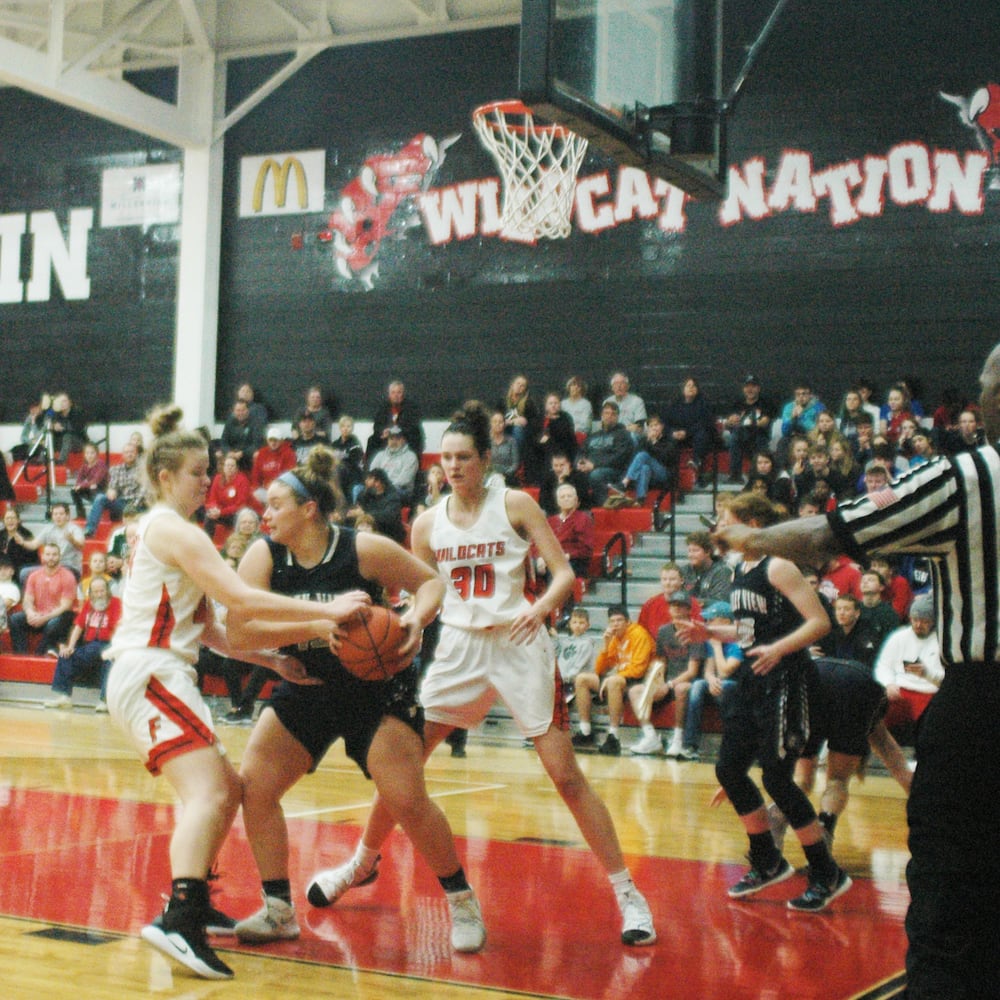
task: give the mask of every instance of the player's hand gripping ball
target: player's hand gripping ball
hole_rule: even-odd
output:
[[[346,670],[358,678],[368,681],[384,681],[403,670],[412,661],[412,656],[399,656],[399,646],[405,642],[408,634],[398,615],[388,609],[377,605],[368,609],[368,613],[358,612],[338,626],[339,640],[338,658]]]

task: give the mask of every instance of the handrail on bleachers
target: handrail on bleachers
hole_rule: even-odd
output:
[[[603,547],[602,563],[603,575],[609,579],[613,579],[617,574],[620,578],[621,598],[620,603],[627,607],[628,559],[628,536],[623,531],[616,531],[608,540]],[[611,562],[612,551],[616,549],[620,550],[620,557],[616,563]]]
[[[670,561],[676,561],[676,495],[674,487],[661,492],[654,502],[652,510],[652,527],[656,533],[668,532]],[[668,501],[668,511],[663,510],[664,501]]]

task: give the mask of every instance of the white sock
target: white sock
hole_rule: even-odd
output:
[[[363,842],[359,842],[355,852],[355,859],[361,868],[368,869],[373,867],[379,854],[379,850],[371,849],[365,846]]]
[[[655,738],[656,732],[655,728],[650,722],[646,722],[642,724],[642,733],[646,736],[654,736]]]
[[[620,905],[623,903],[624,898],[628,891],[634,888],[634,884],[630,873],[628,869],[624,869],[619,872],[613,874],[609,874],[609,880],[613,888]]]
[[[608,730],[608,735],[614,735],[617,739],[618,733],[618,725],[609,725]]]
[[[580,721],[579,726],[581,734],[585,736],[590,735],[592,727],[591,726],[591,722],[587,721]]]

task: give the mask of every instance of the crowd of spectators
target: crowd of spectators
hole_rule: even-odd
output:
[[[786,400],[773,395],[753,373],[740,378],[733,403],[720,409],[705,398],[695,377],[683,378],[676,398],[663,405],[648,404],[620,370],[609,377],[606,392],[590,392],[582,377],[569,377],[562,391],[537,395],[523,374],[515,375],[495,404],[492,440],[493,472],[509,485],[533,487],[578,576],[587,577],[594,543],[591,508],[622,500],[643,505],[652,491],[678,487],[681,464],[686,462],[697,485],[705,482],[712,454],[728,454],[728,483],[762,493],[793,515],[815,513],[858,494],[885,488],[894,476],[943,454],[951,455],[983,443],[977,408],[951,390],[932,411],[919,400],[912,378],[890,385],[880,406],[866,379],[847,387],[839,403],[826,405],[806,379],[790,384]],[[439,502],[449,491],[440,464],[424,463],[425,441],[421,407],[401,380],[393,380],[375,407],[371,434],[364,443],[356,436],[354,419],[317,385],[306,387],[301,408],[282,423],[273,420],[249,383],[239,384],[218,438],[210,434],[213,478],[204,513],[205,528],[221,545],[227,534],[225,556],[236,559],[258,527],[268,484],[322,443],[336,452],[343,499],[343,519],[405,542],[407,511],[417,513]],[[22,525],[14,505],[7,506],[0,538],[0,561],[11,566],[11,582],[26,596],[28,579],[51,543],[59,550],[56,565],[80,580],[83,539],[93,537],[106,511],[114,522],[142,509],[141,436],[133,436],[109,470],[88,437],[87,426],[67,392],[57,392],[30,406],[13,457],[25,461],[47,456],[64,463],[75,450],[84,452],[71,481],[72,502],[83,529],[70,520],[68,505],[54,505],[51,524],[35,536]],[[678,591],[688,598],[693,616],[725,612],[729,573],[705,534],[689,537],[687,568],[663,567],[664,588],[633,624],[648,633],[651,651],[673,649],[660,641]],[[832,652],[869,650],[870,631],[885,640],[884,601],[873,599],[874,581],[866,593],[859,568],[842,563],[814,569],[837,625]],[[649,685],[644,671],[629,677],[613,701],[623,709],[628,699],[647,710],[668,691],[672,698],[706,676],[702,670],[688,684],[669,677],[669,669]],[[898,621],[905,621],[914,587],[903,574],[878,565],[880,585]],[[690,757],[698,748],[682,741],[683,717],[671,745],[673,756]],[[110,588],[121,571],[121,554],[108,550]],[[45,621],[46,643],[56,651],[63,637]],[[13,631],[21,638],[36,625],[18,619]],[[724,678],[722,668],[711,670],[713,696]],[[71,627],[64,608],[56,616],[59,629]],[[633,623],[626,621],[620,636],[626,646]],[[609,685],[588,681],[606,698]],[[545,564],[537,559],[535,571],[544,578]],[[629,693],[628,686],[642,683],[642,693]],[[250,535],[235,530],[242,517]]]

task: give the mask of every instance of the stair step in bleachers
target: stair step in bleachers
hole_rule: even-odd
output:
[[[54,657],[23,654],[3,653],[0,657],[0,700],[31,701],[42,700],[49,695],[57,661]],[[227,698],[227,689],[222,677],[207,674],[202,680],[202,690],[206,697]],[[84,704],[93,704],[96,700],[96,689],[76,684],[73,697]],[[261,692],[260,699],[268,699],[274,686],[275,681],[268,681]],[[90,690],[92,696],[86,694]]]
[[[37,704],[42,703],[53,696],[51,689],[56,663],[55,657],[15,654],[0,655],[0,701],[8,702]],[[98,687],[77,685],[73,689],[73,705],[92,708],[99,699]]]

